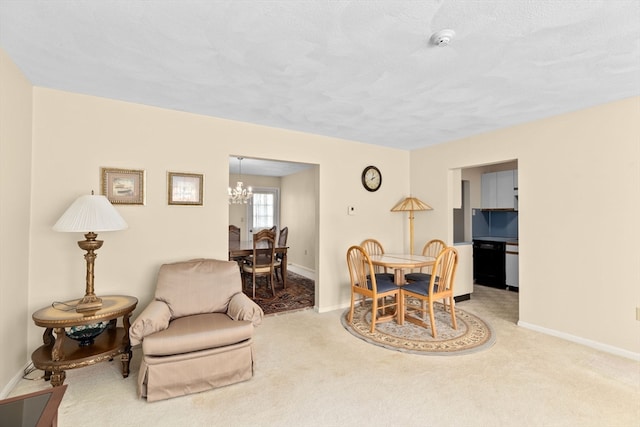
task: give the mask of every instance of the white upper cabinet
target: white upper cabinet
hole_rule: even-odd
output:
[[[516,200],[515,184],[517,177],[517,170],[509,170],[505,171],[486,173],[482,174],[481,189],[482,190],[481,199],[482,209],[517,209]]]

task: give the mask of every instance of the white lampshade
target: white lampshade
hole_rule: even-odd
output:
[[[53,227],[53,230],[64,232],[97,232],[122,230],[128,228],[127,224],[119,213],[104,195],[95,195],[91,194],[82,196],[76,199],[60,218]]]

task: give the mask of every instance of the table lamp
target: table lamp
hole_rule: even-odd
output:
[[[416,211],[432,210],[433,208],[418,199],[414,197],[409,196],[404,199],[393,207],[391,210],[393,212],[409,212],[410,232],[410,254],[413,255],[414,239],[414,230],[413,221],[414,217],[413,212]]]
[[[121,230],[126,229],[128,225],[105,196],[101,195],[94,195],[92,190],[91,195],[85,195],[77,198],[54,225],[52,230],[63,232],[83,232],[86,240],[78,241],[78,246],[83,250],[87,251],[84,257],[86,261],[86,294],[78,303],[76,307],[77,312],[89,314],[98,311],[102,306],[102,300],[94,294],[94,263],[96,256],[95,251],[102,246],[103,241],[96,239],[96,232]]]

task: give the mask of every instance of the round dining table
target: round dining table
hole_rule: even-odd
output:
[[[409,254],[402,254],[386,253],[378,255],[370,255],[369,257],[373,265],[394,269],[394,282],[400,286],[406,284],[404,269],[412,269],[430,266],[435,264],[435,257]],[[396,314],[396,320],[399,325],[403,325],[405,316],[404,311],[404,301],[399,301],[398,307],[399,309]]]

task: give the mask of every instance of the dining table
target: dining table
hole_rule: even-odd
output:
[[[229,260],[235,259],[241,257],[249,256],[253,254],[253,240],[229,240]],[[283,287],[286,288],[287,274],[287,254],[288,246],[284,245],[279,245],[276,241],[276,245],[274,249],[275,253],[282,255],[281,263],[282,267],[282,271]],[[265,241],[258,245],[258,249],[262,248],[267,249]]]
[[[436,258],[432,256],[427,256],[410,254],[396,253],[387,253],[383,254],[371,255],[369,257],[374,266],[381,266],[386,268],[390,268],[394,270],[394,281],[396,285],[401,286],[406,284],[405,275],[405,270],[408,269],[420,268],[434,265]],[[403,325],[404,321],[404,304],[402,302],[398,304],[399,308],[396,320],[399,325]]]

